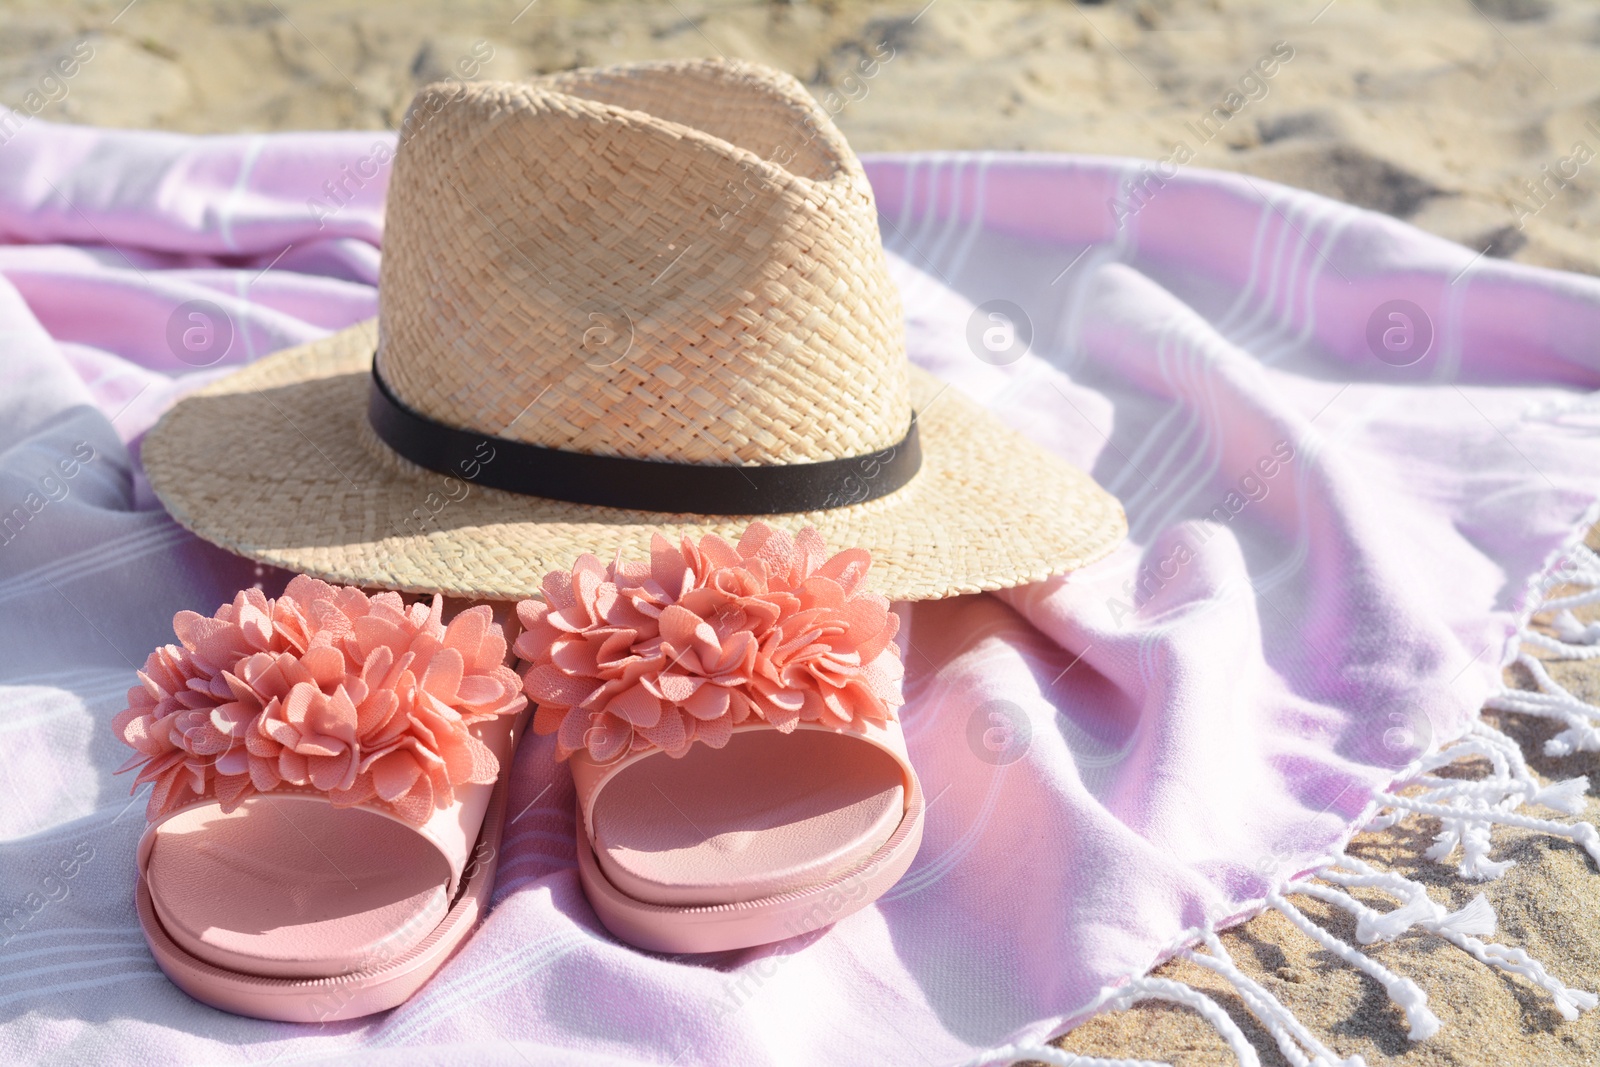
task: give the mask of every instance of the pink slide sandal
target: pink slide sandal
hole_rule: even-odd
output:
[[[905,874],[921,842],[924,802],[895,714],[902,671],[894,636],[899,625],[885,598],[864,591],[868,554],[856,548],[825,559],[821,538],[809,528],[794,537],[755,522],[735,547],[712,535],[676,548],[657,535],[648,565],[581,557],[570,574],[554,571],[544,582],[545,602],[523,601],[518,610],[525,629],[515,648],[527,665],[524,690],[538,703],[535,732],[557,734],[557,754],[570,763],[578,795],[580,879],[606,929],[632,945],[658,952],[711,952],[768,943],[819,929],[872,903]]]
[[[138,782],[154,781],[147,826],[138,847],[137,909],[150,948],[166,976],[197,1000],[236,1014],[286,1021],[326,1021],[358,1017],[395,1006],[415,992],[468,936],[490,900],[506,803],[506,767],[526,716],[520,680],[507,665],[507,635],[487,605],[461,610],[445,625],[441,598],[406,607],[397,593],[368,594],[298,576],[276,601],[248,589],[210,618],[182,611],[173,622],[182,643],[154,651],[113,728],[138,751],[128,766],[143,765]]]

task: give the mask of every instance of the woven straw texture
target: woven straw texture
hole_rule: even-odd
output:
[[[582,506],[487,489],[415,467],[379,443],[364,419],[376,329],[369,323],[259,361],[185,398],[146,436],[142,454],[152,485],[177,521],[208,540],[237,553],[332,581],[485,599],[512,599],[534,594],[547,570],[569,567],[581,552],[647,559],[650,532],[737,535],[750,520],[637,512]],[[1111,551],[1126,533],[1122,507],[1087,475],[1024,439],[956,391],[914,368],[910,374],[924,456],[921,471],[906,487],[876,500],[827,511],[764,518],[793,532],[814,524],[831,548],[864,547],[873,555],[871,586],[895,599],[928,599],[1014,586],[1073,570]]]
[[[401,401],[439,422],[563,450],[716,465],[792,463],[863,455],[896,444],[909,428],[910,410],[900,302],[887,273],[869,183],[836,128],[793,77],[741,62],[688,61],[578,72],[530,83],[439,84],[421,90],[404,124],[410,136],[395,160],[381,280],[379,369]]]
[[[581,553],[647,555],[650,532],[738,535],[749,518],[675,515],[577,505],[494,490],[413,466],[378,441],[365,416],[374,349],[380,371],[400,400],[434,420],[487,435],[573,451],[687,463],[753,465],[865,457],[900,442],[917,407],[924,464],[909,484],[875,501],[766,520],[793,530],[813,524],[833,548],[861,546],[873,553],[875,586],[895,599],[924,599],[1012,586],[1072,570],[1110,551],[1126,532],[1121,506],[1086,475],[1039,449],[908,363],[900,300],[886,269],[871,188],[843,137],[793,78],[752,64],[693,60],[574,72],[523,84],[429,86],[408,111],[389,192],[378,320],[260,361],[180,401],[147,436],[141,453],[153,487],[176,519],[204,538],[249,557],[339,582],[490,599],[523,598]]]

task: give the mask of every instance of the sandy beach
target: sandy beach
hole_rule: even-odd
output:
[[[417,86],[444,76],[510,78],[630,59],[722,55],[765,62],[794,73],[830,110],[857,150],[978,149],[1091,152],[1140,157],[1170,166],[1221,168],[1292,184],[1395,216],[1492,258],[1600,274],[1600,6],[1563,0],[1420,0],[1396,6],[1358,0],[1146,0],[1081,4],[1056,0],[938,0],[902,5],[847,1],[630,3],[563,0],[452,3],[267,0],[227,4],[177,0],[8,0],[0,12],[0,103],[40,120],[200,132],[395,128]],[[1437,938],[1410,935],[1369,953],[1426,990],[1444,1028],[1426,1043],[1408,1042],[1403,1018],[1377,985],[1333,958],[1276,914],[1264,914],[1223,937],[1234,958],[1337,1051],[1380,1065],[1591,1064],[1600,1061],[1600,1012],[1564,1022],[1537,988],[1489,969]],[[1497,830],[1498,855],[1518,862],[1506,877],[1479,886],[1420,856],[1437,827],[1418,817],[1356,840],[1352,853],[1420,880],[1453,908],[1484,891],[1500,916],[1499,941],[1526,948],[1565,982],[1593,990],[1600,975],[1600,878],[1580,847],[1518,830]],[[1191,1011],[1142,1007],[1089,1021],[1060,1042],[1072,1052],[1196,1065],[1234,1063],[1219,1037]],[[1536,755],[1555,727],[1508,715],[1495,720],[1520,741],[1541,775],[1600,779],[1600,758],[1591,753],[1554,760]],[[1216,998],[1271,1064],[1287,1063],[1226,983],[1181,961],[1161,969]],[[1558,663],[1551,673],[1585,699],[1600,700],[1600,669]],[[1310,917],[1350,941],[1354,922],[1314,901],[1300,901]],[[1593,786],[1585,818],[1600,817]]]

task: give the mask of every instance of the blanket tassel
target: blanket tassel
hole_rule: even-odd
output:
[[[1418,931],[1446,940],[1488,967],[1518,976],[1544,991],[1567,1021],[1600,1005],[1596,993],[1567,986],[1524,950],[1484,940],[1495,932],[1498,917],[1483,893],[1455,912],[1434,901],[1421,883],[1340,852],[1302,878],[1289,881],[1262,901],[1327,951],[1377,982],[1406,1016],[1411,1041],[1426,1040],[1441,1027],[1422,989],[1313,922],[1287,898],[1302,894],[1344,910],[1356,918],[1356,939],[1365,946]],[[1458,875],[1478,882],[1501,877],[1515,862],[1491,858],[1491,830],[1500,824],[1572,840],[1600,866],[1600,832],[1589,822],[1563,822],[1521,813],[1523,806],[1540,806],[1571,817],[1583,813],[1590,782],[1582,775],[1543,785],[1533,774],[1514,739],[1480,719],[1463,737],[1418,761],[1409,777],[1375,796],[1376,813],[1366,829],[1382,831],[1410,814],[1436,818],[1441,826],[1425,857],[1443,863],[1459,852]],[[1532,649],[1570,660],[1600,659],[1600,622],[1582,623],[1571,609],[1600,604],[1600,555],[1579,543],[1534,584],[1535,612],[1547,615],[1554,637],[1525,625],[1514,638],[1506,660],[1521,665],[1538,689],[1501,688],[1485,707],[1553,720],[1565,728],[1543,746],[1551,758],[1600,749],[1600,706],[1585,702],[1555,681]],[[1265,987],[1239,969],[1210,925],[1192,933],[1184,958],[1226,979],[1293,1067],[1365,1067],[1362,1056],[1337,1057]],[[1194,1009],[1217,1030],[1242,1067],[1259,1067],[1259,1056],[1231,1017],[1213,999],[1181,982],[1147,975],[1135,978],[1103,993],[1100,1010],[1119,1010],[1145,1000],[1162,1000]],[[986,1051],[963,1066],[970,1067],[1029,1059],[1060,1067],[1162,1067],[1152,1061],[1087,1057],[1044,1044],[1014,1044]],[[1481,759],[1489,765],[1489,774],[1477,779],[1448,778],[1433,772],[1463,759]],[[1399,901],[1395,908],[1381,912],[1348,892],[1356,889],[1380,892]],[[1559,597],[1548,596],[1557,586],[1587,586],[1583,591]]]

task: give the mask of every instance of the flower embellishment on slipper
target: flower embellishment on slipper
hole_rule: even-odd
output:
[[[527,663],[524,690],[536,703],[535,732],[556,735],[560,759],[584,749],[599,764],[653,746],[681,757],[697,739],[717,749],[727,744],[734,727],[754,718],[789,733],[804,721],[839,730],[895,719],[903,670],[894,638],[899,622],[885,597],[864,590],[871,557],[863,549],[847,549],[829,557],[820,534],[808,527],[795,536],[755,521],[734,545],[712,534],[674,546],[657,533],[648,564],[581,555],[569,573],[553,571],[543,580],[544,601],[521,601],[517,611],[524,630],[513,650]]]
[[[372,594],[299,576],[274,600],[257,589],[244,590],[210,617],[183,610],[173,620],[180,643],[152,651],[112,728],[136,753],[121,770],[141,768],[135,783],[155,782],[147,810],[152,821],[199,798],[214,796],[226,814],[251,795],[290,786],[321,791],[334,806],[377,805],[415,826],[454,802],[454,786],[495,782],[499,761],[467,727],[526,708],[519,676],[505,664],[507,639],[486,605],[466,609],[444,625],[441,598],[407,607],[396,592]]]

